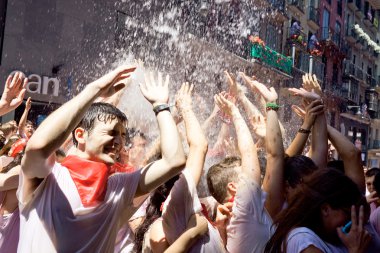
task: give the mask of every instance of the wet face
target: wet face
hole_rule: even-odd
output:
[[[366,177],[365,180],[368,192],[373,193],[371,192],[375,191],[373,183],[374,183],[374,180],[375,176],[370,176],[372,177]]]
[[[24,132],[27,137],[29,138],[33,135],[34,131],[34,129],[33,125],[29,124],[26,124],[24,128]]]
[[[84,136],[85,150],[84,150],[88,158],[89,159],[94,161],[103,162],[107,164],[112,164],[116,162],[116,158],[118,157],[121,150],[124,145],[125,135],[126,137],[125,123],[118,120],[119,119],[115,119],[111,121],[105,122],[96,121],[94,127],[90,133],[86,132]]]

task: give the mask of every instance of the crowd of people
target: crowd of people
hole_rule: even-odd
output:
[[[214,96],[215,106],[210,116],[202,123],[195,111],[194,84],[184,83],[176,93],[174,107],[169,102],[170,79],[160,73],[145,71],[145,83],[140,84],[141,93],[151,104],[157,120],[159,137],[152,141],[138,127],[128,128],[128,117],[116,107],[138,64],[119,67],[89,84],[76,96],[52,113],[36,128],[27,118],[32,105],[30,97],[26,100],[24,112],[19,122],[11,121],[0,125],[0,201],[0,252],[214,252],[317,253],[344,252],[349,253],[380,252],[380,169],[372,168],[364,173],[360,152],[343,134],[326,123],[323,93],[315,76],[305,74],[301,88],[289,88],[290,93],[301,98],[292,108],[303,122],[288,148],[283,146],[285,130],[278,117],[279,104],[277,92],[244,73],[224,73],[228,89]],[[22,73],[18,72],[7,79],[0,102],[0,114],[3,115],[15,109],[23,102],[28,81]],[[335,147],[341,160],[332,160],[328,153],[328,141]],[[216,127],[217,120],[221,123],[216,142],[211,141],[210,130]],[[201,182],[207,182],[208,197],[198,197]],[[215,161],[212,166],[205,166],[205,160]]]

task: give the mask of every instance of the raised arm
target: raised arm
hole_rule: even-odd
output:
[[[303,120],[303,122],[291,144],[289,146],[286,151],[286,154],[290,157],[298,155],[301,155],[304,149],[305,145],[307,141],[313,125],[314,125],[315,119],[319,114],[323,114],[324,110],[324,106],[321,100],[315,100],[306,107],[306,111],[297,106],[292,106],[292,108]]]
[[[54,163],[54,153],[65,141],[80,121],[86,111],[97,97],[102,96],[109,96],[125,86],[123,80],[129,77],[131,73],[135,70],[135,67],[127,66],[122,66],[109,73],[95,81],[87,85],[85,89],[75,97],[60,107],[44,120],[28,142],[22,162],[21,166],[24,177],[24,183],[28,185],[28,180],[32,180],[36,178],[44,178],[49,174]],[[24,192],[25,196],[34,191],[37,186],[33,184],[25,187],[30,188]]]
[[[186,167],[191,171],[194,181],[196,185],[199,183],[203,168],[206,154],[208,147],[208,143],[206,138],[203,133],[200,125],[192,109],[192,102],[191,93],[193,89],[193,85],[189,85],[188,83],[184,83],[180,89],[177,94],[176,101],[176,105],[184,121],[186,129],[187,141],[189,145],[189,154],[186,163]]]
[[[310,152],[311,158],[314,162],[319,168],[325,168],[327,164],[327,153],[328,149],[327,140],[327,126],[326,119],[324,113],[320,114],[316,117],[312,132],[311,150]],[[312,102],[312,101],[321,99],[320,95],[315,92],[317,90],[318,91],[319,84],[315,76],[307,74],[303,76],[303,88],[298,89],[294,88],[288,89],[295,95],[300,96],[304,98],[308,104]]]
[[[0,116],[5,114],[16,109],[22,102],[26,91],[26,85],[29,79],[25,78],[24,74],[20,72],[17,72],[13,75],[9,75],[7,79],[5,84],[3,93],[1,97],[0,104]]]
[[[366,189],[365,186],[365,181],[362,161],[361,158],[361,151],[355,147],[355,145],[336,129],[328,125],[328,137],[331,142],[337,150],[340,157],[343,161],[344,165],[345,174],[355,182],[358,186],[360,190],[364,193]]]
[[[265,207],[272,218],[281,210],[284,201],[283,192],[283,174],[284,152],[283,143],[280,125],[278,119],[277,112],[278,106],[275,104],[278,96],[274,88],[272,87],[268,89],[265,85],[254,80],[243,74],[242,75],[246,82],[252,84],[265,100],[267,104],[267,108],[266,143],[267,160],[265,178],[264,176],[263,187],[264,191],[268,193],[268,196],[265,202]]]
[[[151,73],[145,76],[145,84],[140,85],[140,88],[145,98],[152,104],[154,109],[159,109],[156,114],[160,133],[160,141],[162,157],[160,160],[148,165],[142,170],[142,174],[136,194],[138,196],[148,193],[174,176],[182,170],[186,160],[181,142],[176,125],[167,105],[169,97],[169,77],[167,75],[165,81],[160,73],[159,73],[157,78]]]
[[[228,94],[224,92],[214,96],[216,103],[222,111],[231,116],[236,131],[238,146],[242,161],[242,169],[243,173],[249,177],[258,184],[260,184],[261,178],[260,168],[258,159],[257,154],[256,146],[253,141],[252,137],[247,125],[239,111],[239,110],[232,102],[228,100]]]
[[[17,165],[5,173],[0,173],[0,191],[6,191],[14,189],[17,189],[18,185],[20,169],[21,169],[20,165]]]
[[[18,125],[18,130],[21,137],[25,137],[24,129],[25,127],[29,112],[31,108],[31,101],[32,103],[30,96],[25,103],[25,108]]]

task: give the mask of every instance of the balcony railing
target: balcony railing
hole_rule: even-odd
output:
[[[355,75],[359,80],[363,80],[363,70],[359,68],[356,68]]]
[[[257,43],[252,43],[250,49],[250,55],[252,58],[260,60],[263,63],[267,65],[275,68],[284,72],[288,74],[291,74],[292,66],[292,59],[277,52],[266,46],[261,45]]]
[[[298,69],[303,71],[303,72],[307,73],[309,72],[310,56],[310,55],[302,51],[300,51],[298,55],[296,55],[295,63],[294,67]]]
[[[304,6],[305,8],[304,0],[288,0],[288,4],[291,5],[295,6],[296,7],[301,11],[304,12]]]
[[[285,9],[285,0],[267,0],[272,6],[280,11],[284,11]]]
[[[338,47],[340,47],[341,43],[341,37],[340,33],[337,33],[332,30],[328,27],[322,27],[320,30],[320,38],[323,42],[323,40],[327,41],[331,41]]]
[[[298,46],[306,48],[307,44],[307,35],[301,31],[299,30],[295,30],[295,29],[291,27],[289,28],[288,29],[288,40],[287,38],[288,43],[298,45]]]
[[[380,149],[380,140],[373,140],[373,143],[371,147],[373,149]]]
[[[319,10],[316,8],[312,6],[310,6],[309,9],[309,17],[308,15],[309,20],[311,20],[317,24],[319,25]]]
[[[323,81],[324,79],[324,68],[325,70],[324,64],[323,62],[319,60],[315,57],[313,57],[313,70],[312,72],[316,75],[319,80]]]

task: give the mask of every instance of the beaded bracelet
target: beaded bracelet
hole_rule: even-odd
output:
[[[276,111],[281,107],[275,103],[267,103],[266,105],[266,109],[267,111],[271,110]]]

